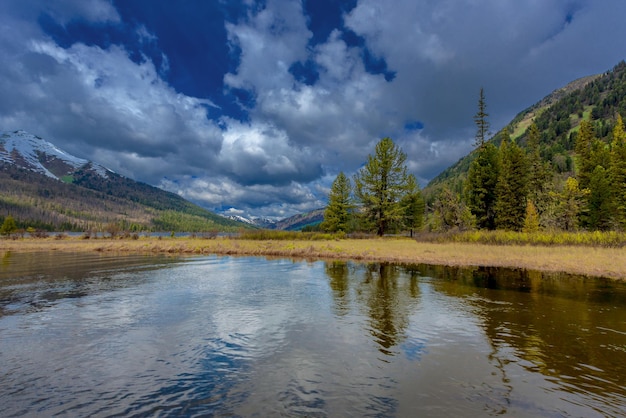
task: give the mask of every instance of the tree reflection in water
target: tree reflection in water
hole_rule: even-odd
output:
[[[395,355],[393,348],[402,342],[406,337],[406,330],[412,310],[418,302],[419,291],[417,279],[419,273],[408,271],[402,266],[386,263],[374,263],[366,265],[365,268],[351,268],[351,263],[334,261],[326,263],[325,269],[330,281],[330,287],[333,293],[334,309],[337,315],[346,315],[350,310],[351,296],[351,285],[354,286],[355,303],[369,319],[368,331],[379,346],[379,351],[386,355]]]
[[[606,398],[614,397],[616,406],[624,401],[623,389],[626,385],[626,366],[623,310],[626,303],[626,293],[623,285],[610,280],[560,274],[546,274],[518,269],[478,268],[459,270],[452,275],[448,269],[430,267],[429,274],[444,279],[435,282],[435,288],[440,292],[467,300],[481,318],[483,328],[493,350],[489,358],[501,372],[503,385],[510,388],[508,371],[514,363],[529,372],[547,376],[547,384],[555,386],[567,393],[574,393],[589,398],[589,403],[597,403],[598,411],[606,411]]]

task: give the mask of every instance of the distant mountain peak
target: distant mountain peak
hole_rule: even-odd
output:
[[[111,170],[87,160],[76,157],[60,149],[44,139],[23,130],[8,132],[0,132],[0,162],[7,163],[42,174],[60,181],[65,176],[72,175],[76,170],[86,167],[105,178]]]

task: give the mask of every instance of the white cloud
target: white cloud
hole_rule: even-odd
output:
[[[240,63],[235,74],[231,73],[225,75],[224,80],[226,85],[233,88],[255,89],[279,88],[293,83],[293,79],[289,71],[290,64],[306,58],[306,46],[312,34],[307,28],[301,2],[297,1],[282,2],[277,0],[269,0],[265,8],[243,22],[237,24],[227,23],[226,27],[229,40],[232,46],[241,50]]]

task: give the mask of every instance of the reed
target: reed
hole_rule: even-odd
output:
[[[67,237],[61,240],[28,238],[11,240],[0,240],[0,254],[9,251],[94,251],[114,253],[161,253],[177,255],[187,255],[202,254],[285,257],[289,258],[358,260],[380,262],[413,263],[453,266],[489,266],[519,268],[549,272],[562,272],[593,276],[600,276],[626,280],[626,247],[604,245],[600,246],[555,244],[543,245],[514,244],[507,240],[507,245],[471,242],[459,242],[450,240],[446,242],[426,242],[405,238],[335,239],[327,240],[247,239],[216,238],[212,239],[190,238],[152,238],[146,237],[119,239],[95,239],[85,240],[80,237]]]
[[[438,234],[421,234],[416,239],[421,242],[433,242],[440,243],[451,242],[496,245],[573,246],[585,246],[615,248],[621,248],[626,246],[626,233],[615,231],[592,231],[566,232],[560,231],[554,232],[544,231],[531,233],[499,230],[493,231],[478,230],[461,232]]]

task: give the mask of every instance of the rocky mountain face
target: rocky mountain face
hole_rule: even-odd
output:
[[[24,131],[0,132],[0,163],[9,164],[41,174],[57,180],[68,181],[68,176],[72,176],[79,169],[92,171],[103,178],[107,178],[112,171],[98,164],[68,154],[42,138]]]

